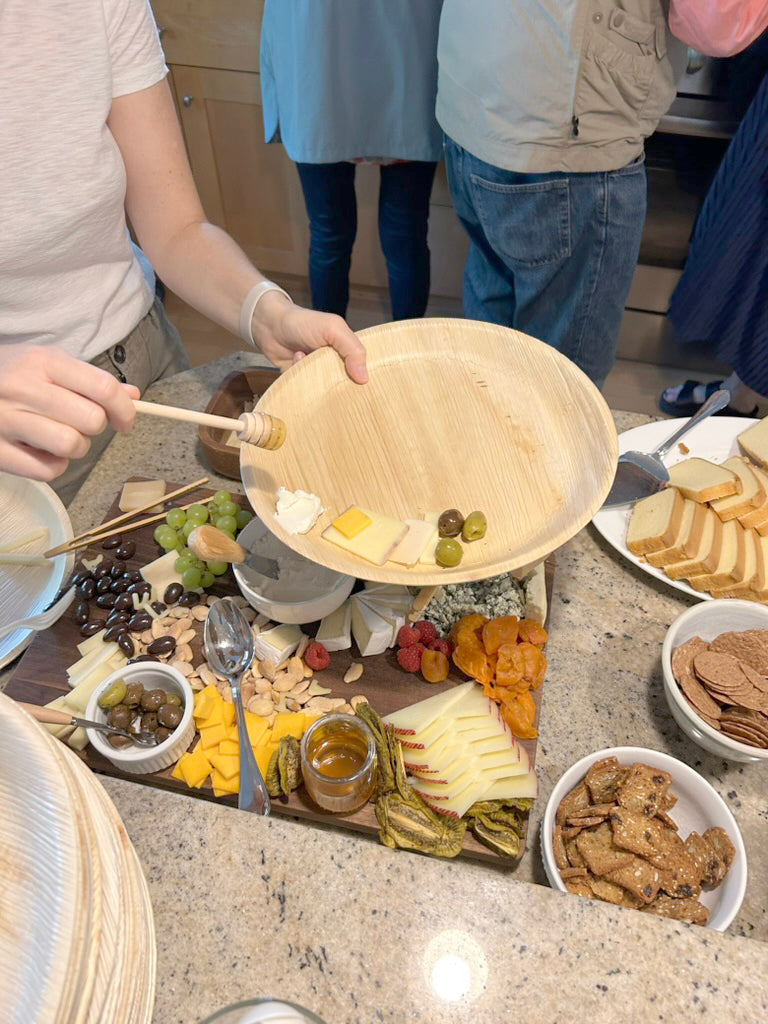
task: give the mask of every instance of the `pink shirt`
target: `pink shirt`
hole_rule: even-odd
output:
[[[670,0],[669,23],[672,33],[679,39],[700,52],[713,56],[724,57],[738,53],[759,37],[768,25],[768,0]]]

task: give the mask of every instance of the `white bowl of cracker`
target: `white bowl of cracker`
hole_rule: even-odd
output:
[[[541,827],[542,856],[548,880],[553,889],[720,931],[727,929],[739,911],[746,890],[747,864],[743,840],[732,813],[710,784],[692,768],[665,753],[644,748],[616,747],[589,754],[572,766],[558,781],[547,803]]]
[[[672,716],[686,735],[710,753],[732,761],[755,762],[768,760],[768,607],[750,601],[721,599],[694,606],[683,613],[669,627],[662,648],[662,665],[665,696]]]

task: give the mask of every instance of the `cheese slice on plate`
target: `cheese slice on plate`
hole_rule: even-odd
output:
[[[359,557],[374,564],[383,565],[407,531],[407,526],[403,521],[361,508],[360,511],[371,520],[371,524],[353,537],[347,537],[332,525],[328,526],[322,533],[323,538]]]
[[[437,566],[437,562],[435,558],[435,550],[439,539],[438,522],[440,513],[434,513],[425,516],[424,521],[432,526],[432,532],[426,540],[425,544],[417,564],[422,565]]]
[[[425,520],[419,520],[405,519],[408,530],[406,534],[389,556],[389,560],[408,567],[415,565],[426,551],[428,546],[433,540],[436,528],[434,524]]]
[[[147,481],[125,482],[119,500],[118,506],[121,512],[126,512],[145,507],[151,502],[157,502],[154,508],[146,510],[159,512],[163,510],[162,500],[166,492],[166,484],[164,480],[151,480]]]

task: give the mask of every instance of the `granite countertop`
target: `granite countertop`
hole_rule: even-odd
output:
[[[447,862],[386,848],[344,830],[245,814],[231,807],[109,778],[102,780],[123,818],[146,872],[154,908],[158,950],[156,1024],[192,1024],[223,1005],[258,995],[279,996],[307,1006],[330,1024],[381,1022],[556,1022],[582,1017],[600,1022],[718,1020],[725,1014],[745,1022],[768,1019],[768,917],[764,892],[768,865],[763,767],[729,763],[706,754],[679,732],[664,702],[659,657],[666,626],[693,600],[631,567],[589,526],[557,553],[548,651],[550,666],[543,693],[537,763],[541,794],[531,818],[528,852],[515,872],[461,860]],[[537,844],[541,813],[552,786],[565,769],[588,752],[615,745],[647,746],[667,752],[695,767],[724,797],[743,831],[751,876],[741,913],[725,935],[553,892],[546,885]],[[182,480],[202,475],[195,428],[140,417],[131,435],[117,437],[69,509],[76,532],[100,520],[126,477],[136,475]],[[229,371],[262,364],[259,356],[238,354],[156,384],[147,395],[151,400],[202,409]],[[646,421],[648,417],[616,412],[619,431]],[[234,482],[213,477],[212,484],[234,489]]]

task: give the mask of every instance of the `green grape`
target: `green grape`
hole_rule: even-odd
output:
[[[197,568],[197,560],[193,554],[186,548],[178,557],[175,563],[175,571],[182,574],[188,569],[193,568]]]
[[[196,568],[190,568],[181,573],[182,582],[186,590],[194,590],[201,586],[202,573]]]
[[[243,529],[253,517],[253,515],[248,509],[240,509],[236,514],[236,521],[238,529]]]
[[[208,571],[212,573],[215,576],[220,576],[227,572],[228,564],[229,563],[210,561],[206,563]]]
[[[231,502],[231,496],[230,492],[223,490],[219,490],[214,494],[213,498],[213,502],[218,506],[222,505],[222,504]]]
[[[201,586],[205,589],[209,588],[215,582],[215,578],[214,574],[210,572],[210,570],[206,569],[201,572]]]
[[[175,530],[179,530],[185,523],[187,518],[187,514],[183,509],[177,508],[171,508],[166,515],[166,523]]]
[[[233,501],[229,501],[219,504],[218,508],[220,516],[229,516],[236,517],[240,507]]]
[[[201,504],[194,504],[187,511],[187,521],[193,521],[199,525],[207,522],[209,517],[209,511],[207,507]]]
[[[196,528],[199,524],[193,521],[188,520],[185,524],[181,531],[184,540],[187,541],[191,532]]]
[[[161,524],[156,527],[153,535],[155,542],[166,551],[173,550],[177,542],[176,532],[167,524]]]
[[[216,521],[216,527],[225,533],[233,535],[237,528],[237,524],[235,516],[225,515],[219,517]]]

